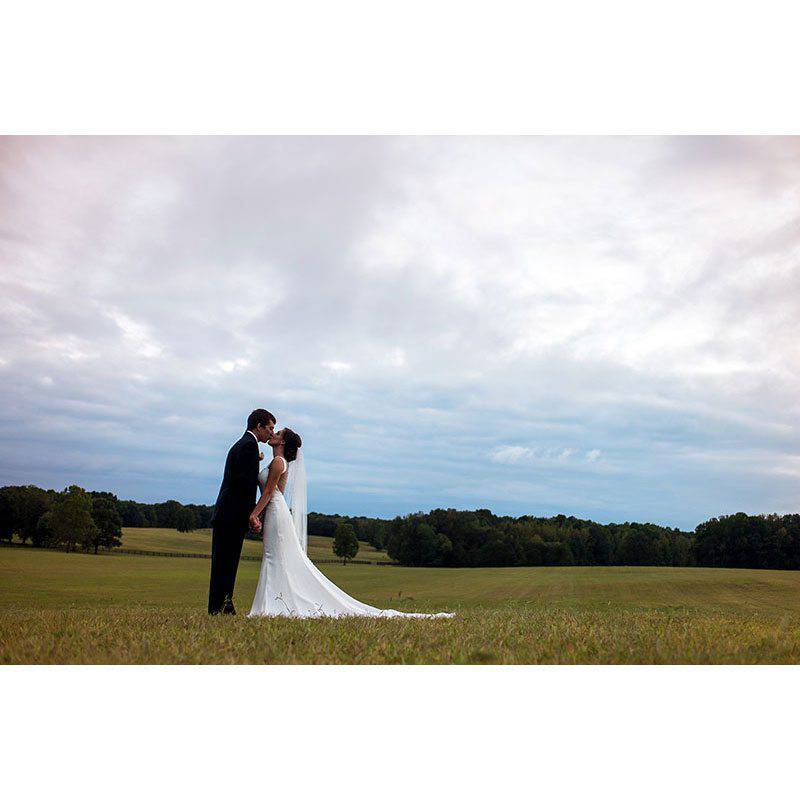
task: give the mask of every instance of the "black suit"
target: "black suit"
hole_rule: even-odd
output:
[[[248,530],[249,516],[256,503],[256,499],[259,465],[259,447],[254,435],[248,431],[230,448],[226,460],[223,479],[212,518],[213,533],[212,538],[212,558],[208,609],[209,613],[217,613],[222,609],[226,596],[232,598],[236,576],[244,538]]]

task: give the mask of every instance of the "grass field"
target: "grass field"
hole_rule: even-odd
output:
[[[379,619],[325,620],[245,619],[257,579],[258,563],[241,563],[235,599],[240,615],[210,618],[204,613],[209,567],[208,560],[110,555],[98,556],[2,547],[0,551],[0,663],[796,663],[800,662],[800,572],[658,568],[533,568],[436,570],[360,565],[324,565],[324,573],[350,593],[371,604],[405,610],[454,610],[458,616],[453,620]]]
[[[211,548],[211,529],[204,529],[182,534],[174,529],[158,528],[123,528],[123,549],[130,549],[163,552],[176,552],[210,554]],[[335,558],[332,548],[333,539],[329,537],[309,536],[308,550],[311,560]],[[375,561],[390,561],[388,554],[376,550],[366,542],[360,542],[357,559]],[[242,555],[261,558],[262,553],[262,541],[245,539]]]

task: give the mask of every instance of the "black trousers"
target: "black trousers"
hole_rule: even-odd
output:
[[[209,591],[208,612],[213,614],[221,611],[226,596],[233,597],[234,586],[247,525],[241,526],[233,526],[220,524],[213,527],[212,538],[211,570]]]

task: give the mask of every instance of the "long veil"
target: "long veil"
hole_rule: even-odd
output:
[[[303,552],[307,554],[307,498],[306,473],[302,448],[299,448],[296,458],[288,466],[286,493],[289,497],[289,503],[296,533]]]

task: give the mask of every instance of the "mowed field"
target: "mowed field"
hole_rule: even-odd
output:
[[[197,553],[209,555],[211,550],[211,529],[203,529],[185,533],[178,532],[174,529],[160,528],[123,528],[123,549],[163,552]],[[312,560],[337,558],[332,549],[333,539],[329,537],[309,536],[308,551]],[[360,542],[359,551],[355,559],[362,560],[388,562],[390,557],[384,552],[377,551],[366,542]],[[242,556],[261,558],[262,552],[262,541],[245,539]]]
[[[455,570],[331,564],[321,566],[328,576],[352,595],[374,605],[405,610],[457,612],[456,619],[359,619],[337,620],[247,619],[245,615],[255,589],[259,563],[244,561],[240,567],[235,600],[240,613],[235,617],[210,617],[204,612],[210,561],[203,559],[79,554],[0,547],[0,663],[600,663],[800,663],[800,572],[655,568],[524,568]]]

